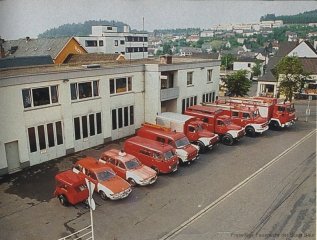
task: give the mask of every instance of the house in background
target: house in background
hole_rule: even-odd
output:
[[[259,60],[255,58],[239,58],[233,62],[233,71],[244,70],[248,71],[248,77],[251,78],[251,73],[253,72],[252,67],[253,69],[254,65],[255,67],[257,62],[261,62],[260,68],[261,72],[261,76],[263,72],[263,61]]]
[[[100,53],[113,54],[120,53],[126,56],[126,59],[139,59],[148,58],[148,33],[138,33],[130,32],[129,26],[124,26],[123,32],[118,32],[118,27],[105,25],[103,26],[92,26],[92,33],[88,36],[76,36],[77,41],[90,53]]]
[[[280,77],[276,78],[272,72],[278,63],[283,57],[288,56],[294,56],[298,57],[303,66],[304,71],[310,74],[309,78],[306,79],[306,83],[300,94],[304,96],[313,95],[313,96],[317,95],[317,52],[309,41],[303,41],[299,43],[297,42],[286,42],[280,43],[279,49],[275,55],[269,59],[266,71],[264,75],[259,78],[257,90],[257,96],[280,97],[279,91]]]
[[[4,41],[3,46],[4,53],[3,57],[7,59],[19,58],[23,57],[24,58],[29,57],[30,61],[30,64],[34,65],[34,61],[39,58],[33,58],[38,57],[50,56],[54,64],[60,64],[64,63],[71,54],[83,54],[88,53],[79,43],[74,37],[48,38],[44,38],[32,39],[28,37],[23,39]],[[19,62],[23,63],[22,58]],[[32,56],[33,60],[30,60]],[[25,66],[24,64],[20,66]],[[13,65],[17,65],[17,63]]]

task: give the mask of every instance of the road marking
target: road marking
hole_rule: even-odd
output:
[[[240,189],[253,179],[258,175],[267,169],[272,165],[279,160],[285,155],[291,151],[299,145],[305,141],[317,132],[317,130],[315,129],[284,151],[265,165],[241,182],[210,204],[193,216],[171,231],[159,239],[162,240],[166,240],[170,239],[175,236],[189,225],[203,216],[209,211],[215,207],[227,198]]]

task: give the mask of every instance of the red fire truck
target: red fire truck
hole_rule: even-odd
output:
[[[217,103],[227,103],[231,105],[250,106],[256,106],[259,110],[260,115],[268,119],[269,125],[271,128],[276,129],[287,127],[294,125],[296,120],[294,104],[290,103],[278,103],[277,98],[259,97],[251,97],[247,98],[232,98],[218,101]]]
[[[267,118],[264,118],[260,116],[259,111],[257,107],[251,106],[229,105],[231,104],[219,104],[204,103],[203,105],[207,106],[216,107],[223,110],[222,114],[227,115],[231,117],[233,123],[245,128],[245,131],[248,136],[254,137],[257,133],[261,134],[267,130],[269,129]]]
[[[171,128],[172,131],[182,132],[186,135],[190,142],[194,144],[199,146],[200,152],[204,152],[209,149],[211,149],[218,143],[219,139],[218,135],[211,132],[205,129],[204,128],[204,123],[200,120],[194,117],[178,113],[168,112],[164,112],[157,115],[156,120],[157,124],[163,126]]]
[[[242,138],[245,134],[244,128],[233,123],[229,115],[223,115],[223,110],[213,107],[202,106],[198,105],[195,105],[190,107],[185,110],[185,114],[196,117],[202,120],[206,124],[206,129],[212,132],[217,133],[220,137],[222,142],[227,145],[232,145],[236,139],[236,141]]]

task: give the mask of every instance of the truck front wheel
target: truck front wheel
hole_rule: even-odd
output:
[[[101,191],[99,191],[100,197],[104,200],[108,199],[107,198],[107,194],[106,196],[105,192]]]
[[[270,129],[275,130],[280,130],[280,126],[278,122],[274,120],[272,121],[271,121],[269,125]]]
[[[231,146],[232,145],[234,141],[232,136],[228,134],[227,134],[223,136],[222,139],[222,143],[226,145]]]
[[[60,202],[63,206],[67,206],[68,204],[67,198],[63,195],[59,195],[58,198]]]
[[[204,144],[205,143],[203,143],[199,141],[198,140],[197,144],[199,147],[199,153],[205,153],[206,152],[206,148]]]
[[[255,137],[256,133],[255,134],[255,130],[252,126],[248,126],[245,130],[247,135],[251,137]]]

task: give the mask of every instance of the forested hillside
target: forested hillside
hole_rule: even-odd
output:
[[[264,16],[262,16],[260,20],[262,21],[275,20],[283,20],[284,24],[298,24],[316,23],[317,21],[317,9],[315,10],[309,11],[302,13],[301,13],[294,15],[289,15],[275,16],[275,14],[268,14]]]
[[[116,26],[118,27],[118,31],[123,31],[123,26],[128,24],[121,22],[116,21],[98,20],[90,20],[83,23],[80,23],[66,24],[59,26],[60,27],[50,29],[46,31],[38,36],[40,38],[50,38],[66,36],[83,36],[91,34],[91,26],[96,25],[111,25]]]

